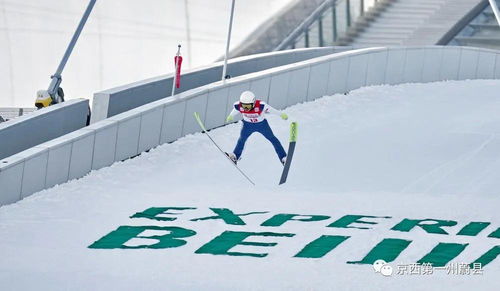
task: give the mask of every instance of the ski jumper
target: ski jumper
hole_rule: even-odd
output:
[[[281,112],[262,101],[256,100],[254,108],[249,111],[245,111],[239,102],[234,103],[233,109],[229,115],[233,117],[239,113],[242,114],[243,120],[243,124],[238,141],[233,152],[237,159],[240,158],[247,140],[252,133],[258,132],[271,142],[280,160],[286,157],[286,152],[278,139],[274,134],[267,121],[264,115],[265,113],[269,113],[277,115],[281,115]]]

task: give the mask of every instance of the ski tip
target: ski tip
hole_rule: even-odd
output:
[[[292,142],[296,142],[297,138],[298,124],[297,122],[292,122],[290,125],[290,141]]]

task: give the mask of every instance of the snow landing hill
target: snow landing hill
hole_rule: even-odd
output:
[[[194,134],[157,148],[136,158],[91,173],[85,177],[38,193],[15,204],[0,208],[0,285],[2,290],[402,290],[498,290],[500,270],[500,128],[500,81],[480,80],[361,88],[346,95],[336,95],[288,108],[289,122],[270,115],[271,126],[285,146],[290,120],[299,121],[299,138],[287,185],[277,186],[281,167],[270,143],[258,134],[250,138],[239,166],[256,182],[257,186],[249,185],[203,134]],[[212,136],[226,150],[233,150],[241,125],[232,124],[212,131]],[[378,259],[386,260],[385,275],[375,272],[371,264]]]

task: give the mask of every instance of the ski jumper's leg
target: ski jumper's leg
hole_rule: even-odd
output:
[[[255,128],[254,124],[248,122],[242,121],[243,124],[241,129],[240,136],[234,149],[233,152],[238,160],[239,159],[243,151],[244,147],[245,144],[250,135],[254,132],[255,132]]]
[[[274,134],[272,130],[269,125],[267,120],[265,120],[259,123],[259,129],[258,131],[267,139],[271,142],[280,160],[281,160],[286,156],[286,152],[278,139]]]

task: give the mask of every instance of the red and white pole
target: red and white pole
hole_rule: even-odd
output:
[[[171,95],[172,97],[175,93],[175,88],[180,88],[180,87],[181,67],[183,58],[182,57],[180,54],[181,45],[179,44],[178,46],[178,50],[176,55],[174,58],[175,68],[174,79],[172,85],[172,91]]]

